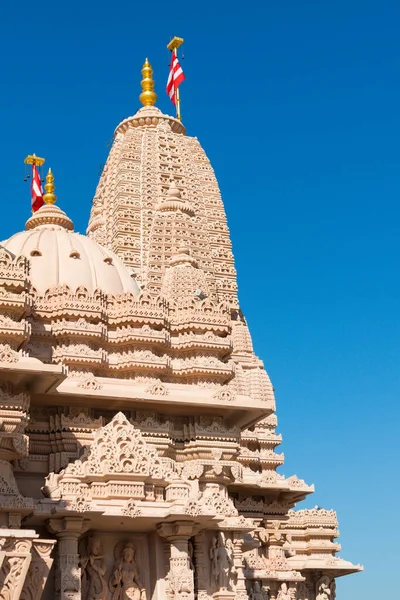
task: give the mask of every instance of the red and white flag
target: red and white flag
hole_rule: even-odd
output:
[[[35,212],[44,205],[43,194],[43,190],[39,173],[38,169],[36,164],[32,164],[32,169],[31,193],[32,199],[32,212]]]
[[[177,97],[177,90],[180,84],[185,80],[185,76],[181,67],[178,60],[175,49],[172,52],[169,75],[166,88],[167,95],[169,96],[173,104],[176,105]]]

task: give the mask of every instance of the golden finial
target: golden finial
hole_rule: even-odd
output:
[[[56,201],[56,196],[54,193],[55,188],[54,181],[54,176],[52,172],[51,168],[49,168],[48,173],[46,177],[46,183],[44,186],[46,192],[43,196],[43,199],[46,204],[54,204]]]
[[[143,66],[142,71],[143,78],[141,82],[142,92],[139,97],[141,103],[145,106],[151,106],[155,104],[157,99],[157,95],[154,91],[154,81],[152,77],[153,71],[152,67],[147,58]]]

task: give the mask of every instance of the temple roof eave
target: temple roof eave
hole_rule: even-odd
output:
[[[0,361],[0,380],[5,380],[15,385],[28,387],[35,393],[50,393],[56,389],[68,376],[68,369],[65,365],[45,364],[34,358],[20,356],[16,362],[5,362]]]
[[[326,556],[326,558],[317,556],[301,557],[294,556],[287,559],[290,567],[301,572],[308,571],[318,571],[327,572],[333,578],[364,571],[364,567],[359,564],[356,565],[339,557]]]
[[[109,402],[113,400],[113,406],[120,408],[131,408],[133,402],[141,405],[146,404],[146,408],[159,411],[167,414],[181,411],[183,405],[187,413],[196,414],[201,407],[201,413],[219,414],[225,418],[229,426],[249,427],[256,421],[273,413],[275,407],[272,400],[257,400],[251,399],[247,396],[238,395],[232,396],[228,394],[224,401],[214,388],[207,389],[194,386],[189,390],[185,384],[161,384],[155,389],[149,388],[149,384],[135,382],[134,386],[129,380],[123,379],[99,377],[92,376],[88,381],[68,377],[63,379],[58,386],[56,392],[46,396],[45,403],[58,405],[62,399],[63,403],[74,404],[75,399],[79,404],[84,396],[88,405],[92,402],[97,406],[109,406]],[[57,370],[62,366],[54,365]]]

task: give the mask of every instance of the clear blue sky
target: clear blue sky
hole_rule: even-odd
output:
[[[400,363],[399,349],[400,85],[399,2],[362,0],[254,2],[203,1],[199,2],[71,2],[4,3],[0,25],[1,81],[2,218],[0,239],[22,229],[30,212],[28,187],[23,182],[23,157],[32,152],[45,156],[55,172],[59,203],[75,221],[77,231],[85,229],[99,170],[107,155],[107,144],[118,122],[138,109],[140,69],[146,55],[153,64],[160,107],[164,112],[173,109],[163,91],[169,65],[165,45],[174,34],[184,36],[186,81],[182,86],[182,112],[189,134],[198,136],[212,161],[222,189],[234,246],[242,307],[249,321],[257,352],[263,360],[276,388],[279,428],[284,437],[285,475],[295,474],[316,485],[316,494],[307,502],[338,510],[343,557],[365,564],[366,572],[338,581],[338,600],[372,600],[396,593],[394,575],[398,570],[398,454]]]

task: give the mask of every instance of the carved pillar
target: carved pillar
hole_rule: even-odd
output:
[[[207,593],[209,578],[209,573],[207,568],[208,558],[208,550],[206,545],[207,541],[204,531],[196,535],[194,539],[194,543],[195,581],[195,587],[197,594],[197,600],[208,600],[208,591]]]
[[[56,540],[48,540],[38,539],[33,541],[32,552],[32,558],[21,595],[20,600],[40,600],[42,595],[53,560],[51,557],[51,553],[56,542]]]
[[[60,600],[81,600],[81,570],[79,564],[78,542],[81,535],[88,530],[90,522],[79,517],[71,517],[60,519],[51,519],[48,524],[49,530],[56,534],[58,542],[58,566],[56,574],[56,597]]]
[[[288,590],[290,597],[292,600],[296,600],[297,598],[298,586],[298,582],[293,582],[293,581],[288,583]]]
[[[0,530],[0,598],[7,600],[19,600],[31,560],[31,555],[32,539],[36,536],[35,532],[28,530],[22,532],[14,531],[11,535],[7,535],[10,530]]]
[[[11,384],[0,384],[0,420],[1,424],[0,439],[0,527],[14,529],[20,527],[22,517],[33,510],[33,499],[23,498],[20,494],[15,480],[11,461],[28,455],[28,437],[24,433],[28,418],[28,411],[30,399],[28,394],[24,392],[17,392]]]
[[[246,581],[243,566],[242,549],[244,538],[243,532],[233,532],[233,548],[234,566],[236,570],[237,577],[236,584],[236,591],[235,600],[247,600],[248,596],[245,583]]]
[[[170,545],[170,561],[169,572],[167,577],[169,586],[169,597],[174,600],[194,600],[194,574],[191,565],[189,550],[189,539],[196,533],[196,527],[194,523],[183,521],[171,523],[164,523],[159,525],[157,529],[159,535],[167,540]]]
[[[307,598],[307,600],[315,600],[316,595],[315,592],[315,586],[314,579],[308,575],[305,584],[306,593],[305,598]],[[335,600],[333,599],[331,598],[331,600]]]
[[[279,591],[279,584],[276,582],[271,582],[270,589],[270,600],[277,600],[277,596]]]
[[[289,570],[289,566],[285,555],[284,546],[285,541],[286,543],[287,538],[286,534],[278,530],[279,525],[273,529],[275,530],[269,532],[269,545],[268,550],[269,568],[274,571],[284,571]]]

